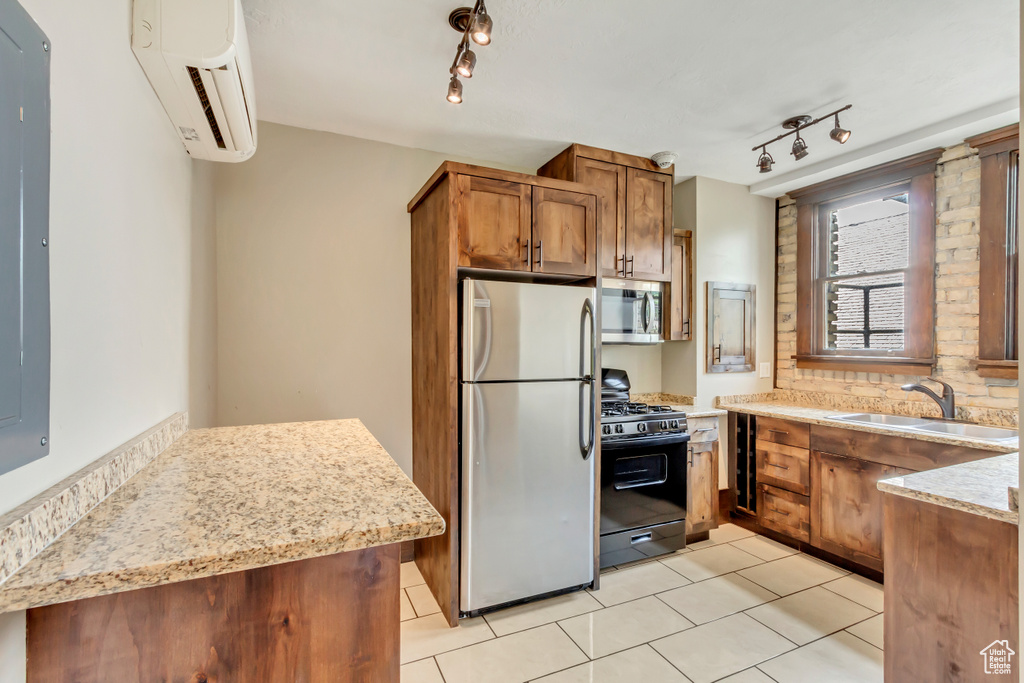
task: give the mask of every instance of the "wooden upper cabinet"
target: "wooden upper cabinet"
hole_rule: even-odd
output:
[[[594,195],[536,186],[533,190],[532,271],[538,272],[585,276],[596,276],[596,245],[597,203]]]
[[[531,245],[532,187],[527,184],[467,175],[458,175],[456,196],[458,223],[458,266],[491,269],[527,271],[531,269]]]
[[[629,168],[627,173],[626,249],[627,276],[637,279],[667,281],[671,278],[672,221],[672,176]]]
[[[674,168],[660,169],[648,158],[573,144],[538,170],[539,175],[582,183],[601,191],[598,209],[600,271],[604,276],[669,282],[672,278],[673,216],[672,212]]]
[[[598,209],[599,213],[600,233],[598,237],[600,245],[600,267],[602,275],[609,277],[622,277],[625,266],[626,180],[626,167],[620,165],[592,159],[582,158],[577,160],[576,181],[602,190],[603,196]]]
[[[676,231],[673,237],[671,278],[669,290],[669,319],[665,327],[665,340],[692,340],[691,320],[693,304],[692,243],[692,231]]]

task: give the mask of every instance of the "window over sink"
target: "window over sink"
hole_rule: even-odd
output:
[[[934,150],[790,192],[797,205],[798,242],[797,265],[797,366],[802,368],[928,375],[934,365],[935,289],[935,167],[942,150]]]

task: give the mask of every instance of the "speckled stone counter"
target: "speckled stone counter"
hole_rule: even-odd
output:
[[[346,420],[219,428],[189,431],[0,586],[0,612],[24,609],[340,553],[441,534],[445,522],[359,420]]]
[[[1019,448],[1017,440],[1005,441],[996,441],[951,435],[908,430],[884,425],[858,423],[833,419],[837,415],[859,412],[847,409],[811,407],[772,401],[756,402],[730,402],[727,397],[717,401],[718,408],[729,411],[790,420],[860,431],[978,449],[1001,453],[1015,452]]]
[[[915,499],[1001,521],[1018,524],[1018,512],[1010,509],[1008,489],[1018,484],[1019,468],[1018,452],[879,481],[877,486],[880,491],[907,498]]]

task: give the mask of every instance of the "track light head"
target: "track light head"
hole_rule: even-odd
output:
[[[454,68],[458,75],[465,78],[471,78],[474,70],[477,59],[476,55],[467,45],[463,45],[460,49],[459,55]]]
[[[800,160],[806,157],[809,153],[806,142],[801,138],[797,130],[797,136],[792,147],[791,153],[795,158],[796,160]]]
[[[762,147],[762,153],[759,158],[757,164],[760,173],[768,173],[772,171],[772,167],[774,163],[774,159],[772,157],[767,151],[766,147]]]
[[[484,46],[488,45],[491,41],[491,34],[493,26],[493,22],[487,13],[483,2],[481,1],[473,19],[470,29],[470,36],[475,43]]]
[[[839,117],[838,112],[835,116],[835,123],[834,127],[830,133],[830,138],[838,143],[843,144],[850,139],[851,131],[840,127]]]
[[[453,75],[450,81],[447,95],[447,99],[450,103],[457,104],[462,104],[462,96],[463,88],[461,83],[456,75]]]

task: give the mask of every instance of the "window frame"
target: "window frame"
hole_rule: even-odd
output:
[[[932,150],[789,192],[797,207],[797,352],[794,356],[797,368],[842,371],[873,372],[924,376],[930,374],[935,364],[935,224],[935,168],[943,149]],[[850,201],[868,201],[905,191],[909,194],[909,252],[904,287],[904,348],[901,353],[882,349],[845,350],[827,348],[824,291],[819,274],[827,272],[827,212]]]
[[[1011,347],[1020,345],[1015,336],[1016,316],[1009,309],[1016,300],[1011,288],[1016,288],[1017,280],[1013,267],[1015,263],[1008,252],[1008,244],[1012,239],[1008,223],[1010,208],[1016,208],[1018,225],[1020,219],[1017,198],[1010,196],[1010,164],[1019,152],[1019,123],[966,139],[967,143],[978,152],[980,159],[980,207],[979,230],[980,236],[979,259],[979,351],[976,371],[983,377],[1013,379],[1018,378],[1018,361]]]

